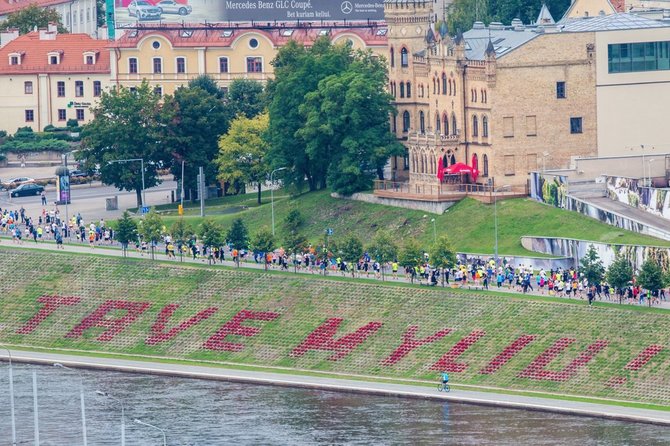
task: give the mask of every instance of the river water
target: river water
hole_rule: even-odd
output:
[[[97,394],[96,390],[107,392],[125,403],[126,445],[162,445],[162,435],[158,430],[132,422],[135,418],[165,429],[169,445],[301,445],[326,444],[379,445],[414,444],[485,445],[670,445],[670,429],[665,427],[528,411],[410,399],[155,376],[81,370],[85,393],[88,445],[119,445],[121,436],[121,411],[119,403]],[[79,391],[80,379],[76,372],[55,367],[20,365],[14,364],[14,379],[18,444],[34,444],[34,424],[32,370],[37,371],[38,395],[38,417],[40,445],[83,445]],[[0,445],[11,445],[11,431],[6,362],[0,365]]]

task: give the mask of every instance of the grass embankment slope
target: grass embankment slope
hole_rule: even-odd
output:
[[[590,310],[583,302],[558,303],[532,299],[468,294],[443,289],[413,288],[256,271],[218,269],[94,256],[29,252],[2,248],[5,263],[13,267],[0,270],[3,293],[0,303],[0,341],[4,344],[202,360],[265,367],[285,367],[303,370],[394,378],[436,380],[439,359],[445,360],[455,383],[506,389],[614,399],[670,407],[670,359],[667,335],[670,330],[670,318],[664,312],[603,305]],[[44,295],[79,297],[79,303],[59,308],[24,334],[16,333],[46,305],[37,301]],[[146,303],[146,309],[126,324],[117,322],[129,314],[124,308],[101,313],[99,323],[91,323],[90,317],[104,302],[114,300]],[[242,310],[277,314],[272,319],[229,322]],[[397,352],[404,339],[423,339],[443,330],[447,331],[430,342]],[[312,336],[312,349],[296,350],[317,328],[329,320],[334,330]],[[152,345],[146,340],[151,334],[168,333],[175,328],[174,336]],[[533,337],[513,355],[508,348],[524,336]],[[536,364],[532,376],[520,377],[544,353],[544,364]],[[89,325],[79,335],[67,336],[88,317]],[[499,368],[490,373],[481,373],[498,357]],[[120,331],[108,339],[100,339],[102,333],[116,328]],[[170,316],[163,308],[172,304],[180,305]],[[640,354],[652,346],[655,353],[640,360]],[[226,343],[240,344],[228,352],[219,348]],[[227,336],[213,336],[228,322]],[[209,309],[208,316],[194,322],[193,316]],[[368,334],[351,335],[365,325],[369,328]],[[557,348],[563,338],[568,339],[566,348]],[[242,327],[256,327],[259,333],[253,333]],[[220,347],[206,347],[208,339]],[[589,351],[594,354],[591,360],[584,360]]]
[[[361,240],[369,241],[379,229],[389,230],[402,245],[404,239],[414,238],[426,247],[433,242],[433,225],[430,219],[435,218],[435,227],[438,234],[447,234],[458,251],[476,253],[493,253],[494,231],[493,207],[471,199],[462,200],[442,215],[428,214],[424,212],[350,200],[332,198],[327,191],[307,193],[292,198],[279,190],[275,195],[275,221],[277,232],[281,235],[281,223],[291,208],[298,208],[306,219],[304,231],[309,240],[315,243],[323,239],[325,228],[333,228],[335,241],[347,234],[356,234]],[[509,255],[530,255],[521,245],[520,238],[527,235],[574,238],[610,243],[670,246],[670,242],[614,227],[576,213],[562,210],[527,199],[512,199],[498,201],[499,253]],[[227,227],[238,217],[244,220],[252,234],[262,226],[271,226],[271,210],[269,192],[263,194],[263,205],[257,206],[255,193],[207,201],[207,214]],[[189,203],[184,218],[193,226],[197,226],[201,221],[198,207]],[[166,212],[165,220],[168,227],[177,217],[173,206],[158,206],[159,211]]]

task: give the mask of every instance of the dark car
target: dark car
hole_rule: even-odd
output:
[[[44,191],[44,187],[40,185],[32,183],[25,183],[27,184],[22,184],[10,192],[10,196],[13,197],[39,195]]]
[[[86,172],[79,170],[71,170],[69,174],[70,177],[73,178],[80,178],[89,176],[86,173]]]

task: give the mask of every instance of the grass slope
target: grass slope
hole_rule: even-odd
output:
[[[389,229],[400,243],[407,238],[415,238],[427,247],[433,240],[433,226],[429,219],[435,218],[435,226],[438,236],[446,232],[458,252],[493,253],[494,231],[493,207],[471,199],[462,200],[442,215],[430,214],[424,219],[425,212],[348,200],[332,198],[326,191],[308,193],[292,198],[280,191],[275,194],[275,219],[277,232],[281,235],[281,224],[290,209],[296,207],[306,218],[305,232],[309,240],[315,243],[323,239],[325,228],[334,228],[334,240],[351,233],[356,234],[361,240],[369,241],[379,229]],[[670,242],[610,226],[576,213],[565,211],[527,199],[511,199],[498,202],[499,253],[509,255],[529,255],[520,242],[521,236],[530,235],[576,238],[611,243],[670,246]],[[248,226],[252,234],[261,227],[271,225],[271,212],[269,193],[265,192],[262,206],[257,206],[255,193],[207,201],[207,213],[227,227],[238,217],[242,218]],[[186,210],[186,220],[194,227],[200,223],[199,210],[192,207]],[[167,213],[165,219],[168,227],[176,218],[176,212]],[[165,206],[161,210],[168,211],[171,207]]]
[[[0,342],[7,344],[156,356],[231,363],[252,366],[269,366],[380,377],[435,380],[437,372],[430,367],[472,332],[483,331],[484,335],[452,360],[463,365],[463,370],[452,374],[456,383],[524,391],[535,391],[670,406],[670,359],[667,336],[670,320],[665,312],[604,306],[590,309],[582,303],[557,303],[543,300],[460,293],[441,289],[413,288],[254,271],[217,269],[82,255],[40,253],[3,249],[3,260],[14,267],[0,270],[3,291],[0,303]],[[67,338],[66,334],[108,299],[151,303],[147,310],[110,341],[97,340],[105,328],[88,328],[81,337]],[[308,350],[302,357],[290,354],[311,333],[329,318],[344,319],[335,336],[336,340],[375,320],[383,325],[347,355],[336,361],[329,359],[333,352]],[[595,341],[607,341],[607,346],[569,379],[562,382],[518,376],[532,361],[562,337],[576,340],[545,367],[558,372],[574,361]],[[245,321],[243,325],[261,329],[255,337],[229,335],[224,341],[243,344],[241,351],[229,352],[206,349],[202,346],[225,323],[242,310],[280,313],[280,317],[268,322]],[[145,341],[163,308],[170,303],[180,305],[165,326],[167,331],[209,307],[218,308],[213,315],[165,342],[149,346]],[[43,307],[36,301],[42,295],[80,296],[80,304],[57,310],[28,335],[15,333]],[[448,327],[452,331],[440,339],[414,349],[394,365],[381,364],[400,344],[409,326],[418,326],[415,336],[419,340]],[[537,338],[493,374],[479,373],[488,363],[521,335],[533,335]],[[638,370],[626,369],[627,364],[650,345],[660,345],[663,350]],[[127,312],[117,309],[104,316],[108,319],[122,318]],[[612,378],[625,379],[619,385],[611,386]]]

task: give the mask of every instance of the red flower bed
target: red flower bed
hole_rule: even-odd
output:
[[[98,341],[106,342],[111,340],[139,317],[144,311],[150,307],[151,303],[145,302],[133,302],[121,300],[107,300],[92,313],[86,317],[64,337],[71,338],[76,338],[82,336],[83,332],[91,328],[96,327],[108,328],[107,330],[97,337]],[[105,316],[110,312],[115,310],[126,310],[127,312],[123,317],[116,319],[105,319]]]
[[[505,364],[515,356],[529,344],[538,337],[535,335],[522,335],[504,349],[502,353],[494,358],[486,367],[479,372],[481,374],[492,374],[496,372]]]
[[[62,306],[73,306],[78,304],[82,300],[78,297],[70,296],[45,295],[38,298],[37,301],[44,304],[44,305],[32,318],[15,332],[19,334],[28,334],[32,332],[45,320],[59,308]]]
[[[517,376],[521,378],[556,381],[561,382],[566,381],[575,375],[577,371],[591,361],[596,354],[602,350],[608,345],[608,341],[603,340],[599,340],[592,344],[561,371],[550,371],[545,369],[556,357],[575,341],[575,339],[567,338],[561,338],[554,343],[553,346],[543,352],[525,369]]]
[[[179,304],[169,304],[163,308],[157,317],[156,321],[151,328],[151,333],[144,342],[148,345],[153,345],[170,340],[180,333],[197,324],[207,319],[219,310],[215,307],[211,307],[199,312],[194,316],[178,325],[166,331],[166,327],[169,320],[174,313],[180,306]]]
[[[635,371],[641,369],[645,365],[655,356],[663,350],[663,347],[659,345],[651,345],[646,348],[635,358],[628,363],[623,369]]]
[[[430,336],[420,339],[416,339],[415,336],[420,327],[412,325],[406,331],[403,335],[403,339],[402,344],[380,363],[383,365],[388,366],[394,365],[402,359],[413,350],[423,345],[431,343],[442,338],[451,332],[452,330],[447,328],[439,331]]]
[[[456,343],[452,349],[444,355],[434,364],[429,368],[432,370],[437,370],[451,372],[462,372],[466,370],[469,364],[455,362],[456,359],[487,333],[481,330],[475,330],[467,336]]]
[[[348,334],[338,339],[333,339],[343,321],[343,318],[330,318],[320,326],[307,336],[308,337],[290,353],[290,356],[297,357],[304,355],[307,351],[312,350],[330,351],[336,352],[327,359],[331,361],[336,361],[345,357],[356,347],[362,343],[371,335],[377,331],[383,324],[380,322],[371,322],[360,328],[353,333]]]
[[[225,340],[227,336],[234,335],[252,337],[259,333],[261,329],[256,327],[247,326],[241,325],[245,320],[272,321],[281,315],[279,313],[271,312],[257,312],[246,310],[241,310],[229,321],[225,323],[222,327],[203,344],[203,348],[212,350],[238,352],[244,349],[244,344],[229,342]]]

